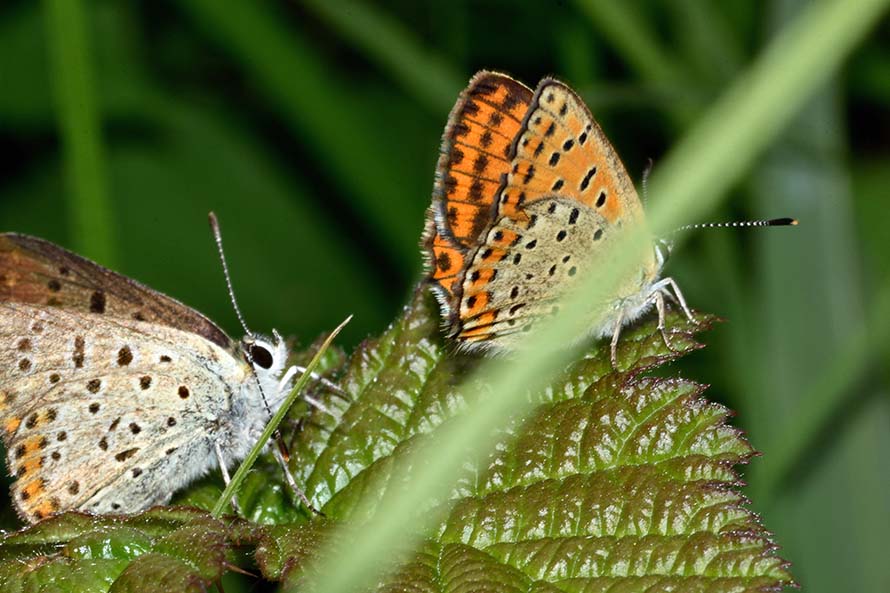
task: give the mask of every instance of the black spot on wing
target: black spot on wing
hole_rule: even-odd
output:
[[[105,292],[100,290],[95,290],[90,296],[90,313],[105,313]]]
[[[590,183],[590,182],[595,175],[597,171],[597,167],[593,166],[587,171],[578,188],[582,191],[586,190]]]

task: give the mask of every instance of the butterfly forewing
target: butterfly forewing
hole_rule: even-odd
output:
[[[473,78],[453,109],[445,132],[434,188],[435,221],[438,231],[465,248],[473,244],[481,232],[491,224],[494,213],[494,200],[501,183],[501,175],[509,170],[511,158],[511,145],[522,124],[531,96],[531,91],[511,78],[495,73],[482,72]]]
[[[166,501],[174,490],[206,470],[216,428],[232,402],[232,389],[239,389],[246,376],[247,367],[211,341],[179,329],[109,316],[89,316],[70,310],[17,303],[0,303],[0,364],[5,370],[0,376],[0,417],[9,471],[18,478],[13,487],[14,502],[22,517],[34,521],[61,510],[80,509],[96,512],[123,512]]]
[[[47,307],[56,307],[99,316],[138,320],[167,326],[196,334],[224,348],[231,347],[231,341],[219,327],[198,312],[171,298],[42,239],[13,233],[0,234],[0,303],[9,302],[27,303]]]
[[[583,102],[576,93],[562,83],[546,78],[538,86],[520,132],[514,141],[514,155],[507,181],[500,198],[500,210],[502,214],[525,218],[521,208],[530,202],[555,195],[568,197],[595,209],[611,223],[615,223],[620,217],[627,221],[636,220],[642,216],[642,207],[632,182],[613,148]]]

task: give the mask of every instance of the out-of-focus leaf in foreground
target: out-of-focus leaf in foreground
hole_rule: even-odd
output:
[[[405,509],[405,514],[430,513],[437,518],[434,528],[420,535],[421,545],[393,559],[379,590],[456,591],[754,591],[778,589],[792,581],[769,536],[746,506],[733,465],[746,462],[754,452],[738,431],[725,423],[730,411],[701,397],[705,386],[680,378],[654,378],[644,373],[698,347],[680,315],[669,316],[674,353],[666,349],[652,319],[623,333],[619,351],[621,372],[611,369],[607,344],[601,344],[571,365],[541,393],[517,393],[516,398],[533,398],[533,412],[527,417],[504,418],[493,453],[483,456],[468,442],[463,474],[454,488],[420,509]],[[290,523],[261,526],[245,520],[214,521],[200,511],[154,510],[132,518],[89,518],[75,514],[59,517],[6,537],[0,548],[0,589],[13,592],[49,590],[56,586],[87,591],[139,591],[160,580],[177,590],[201,589],[235,564],[300,590],[311,590],[315,576],[309,569],[322,551],[339,548],[348,562],[347,526],[359,530],[383,498],[411,485],[410,453],[446,423],[459,422],[469,405],[459,388],[479,360],[454,354],[439,336],[437,311],[428,296],[419,291],[404,313],[380,338],[363,343],[344,368],[339,381],[350,397],[326,402],[339,418],[315,410],[305,416],[291,444],[295,477],[324,516],[267,508],[273,501],[285,505],[286,496],[261,496],[257,483],[282,492],[262,467],[241,500],[247,517],[286,518]],[[342,538],[340,546],[328,547],[332,538]]]

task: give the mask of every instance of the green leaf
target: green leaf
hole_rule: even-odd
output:
[[[167,590],[158,587],[162,582],[175,591],[202,590],[199,585],[220,578],[227,562],[229,525],[212,519],[204,512],[183,508],[159,508],[131,517],[95,517],[79,513],[69,513],[48,519],[22,531],[6,535],[0,544],[0,590],[7,592],[54,591],[146,591]]]
[[[792,581],[769,536],[746,506],[733,465],[746,462],[755,452],[737,430],[725,424],[729,411],[702,398],[704,386],[679,377],[659,378],[645,373],[699,347],[691,333],[699,329],[672,313],[667,320],[674,352],[667,349],[653,319],[623,332],[619,349],[620,372],[611,368],[607,343],[597,344],[540,392],[515,394],[533,402],[531,415],[503,418],[492,454],[481,455],[467,442],[463,473],[455,488],[413,512],[436,516],[434,527],[419,535],[420,545],[394,556],[379,589],[502,591],[524,590],[741,591],[777,588]],[[385,498],[412,485],[411,454],[449,423],[459,422],[469,404],[459,386],[481,360],[457,354],[440,336],[438,311],[429,296],[419,290],[405,312],[381,337],[363,344],[346,364],[339,381],[351,398],[330,398],[325,403],[339,418],[314,409],[300,412],[302,421],[290,444],[295,476],[324,517],[296,509],[271,461],[259,464],[238,496],[248,520],[215,521],[200,511],[156,509],[131,518],[88,517],[73,513],[50,519],[6,538],[0,548],[0,585],[23,591],[30,582],[55,587],[63,564],[85,590],[140,591],[158,581],[175,590],[197,590],[219,579],[228,565],[241,563],[270,580],[312,589],[318,557],[332,549],[349,558],[349,529],[360,529]],[[220,488],[205,481],[179,499],[207,505]],[[251,551],[253,564],[235,552]]]

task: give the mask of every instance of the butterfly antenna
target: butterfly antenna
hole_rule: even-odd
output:
[[[209,212],[209,219],[212,231],[218,250],[230,299],[238,319],[246,334],[252,336],[253,334],[247,325],[236,299],[224,251],[220,228],[218,220],[214,212]]]
[[[754,220],[726,222],[702,223],[685,225],[673,231],[673,234],[690,230],[709,228],[739,228],[758,227],[781,226],[794,226],[798,225],[798,220],[788,217],[765,220]]]
[[[218,250],[230,299],[238,319],[247,336],[253,336],[253,334],[247,325],[236,299],[224,251],[219,223],[217,218],[214,212],[209,212],[209,220],[212,231]],[[254,361],[251,353],[250,348],[245,348],[244,352],[249,362],[264,405],[271,417],[271,409],[269,405],[261,382],[256,374],[254,367]]]

